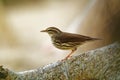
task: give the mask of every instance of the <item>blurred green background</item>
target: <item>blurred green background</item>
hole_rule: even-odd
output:
[[[8,68],[16,71],[20,71],[37,68],[44,65],[63,59],[67,54],[63,54],[65,53],[69,53],[69,51],[63,51],[55,48],[52,44],[48,35],[44,33],[40,33],[40,30],[42,30],[50,26],[56,26],[61,29],[65,31],[67,31],[70,27],[70,26],[76,17],[82,14],[82,13],[86,7],[90,2],[90,0],[0,0],[0,65],[2,65]]]

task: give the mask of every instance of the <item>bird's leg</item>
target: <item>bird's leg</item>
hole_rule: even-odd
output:
[[[78,48],[73,48],[75,49],[72,49],[71,53],[70,53],[62,60],[65,60],[69,58],[77,49]]]

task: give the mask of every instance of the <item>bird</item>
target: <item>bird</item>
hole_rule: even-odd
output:
[[[51,38],[52,44],[57,48],[63,50],[71,50],[71,52],[62,60],[68,59],[77,49],[80,45],[82,45],[87,42],[90,41],[101,40],[98,38],[94,38],[87,36],[82,35],[73,33],[70,33],[62,31],[59,29],[55,27],[50,27],[46,28],[46,29],[41,31],[41,32],[45,32],[48,33]]]

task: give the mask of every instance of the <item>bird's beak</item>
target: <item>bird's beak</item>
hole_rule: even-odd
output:
[[[46,30],[41,30],[43,31],[39,31],[42,32],[46,32]]]

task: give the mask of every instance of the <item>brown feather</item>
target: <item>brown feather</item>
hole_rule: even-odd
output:
[[[64,43],[69,42],[82,42],[96,40],[100,40],[96,38],[92,38],[90,37],[77,34],[69,33],[64,32],[60,34],[58,35],[60,36],[56,36],[56,39],[61,41],[60,42]]]

